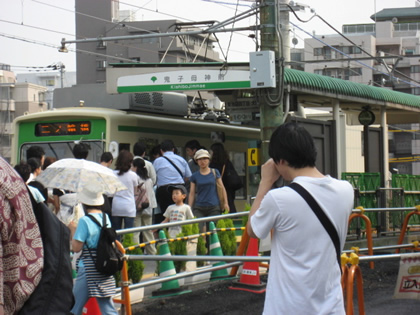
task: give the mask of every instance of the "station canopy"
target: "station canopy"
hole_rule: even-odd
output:
[[[356,125],[357,116],[364,107],[368,105],[375,114],[376,119],[375,123],[379,123],[380,111],[385,107],[387,114],[387,120],[389,124],[408,123],[420,123],[420,96],[395,91],[382,87],[377,87],[286,68],[284,76],[284,85],[292,94],[296,95],[300,105],[307,107],[331,107],[334,101],[339,101],[340,109],[353,117]],[[209,90],[222,90],[249,89],[249,63],[215,63],[153,64],[126,64],[122,63],[112,64],[107,69],[107,91],[112,94],[119,93],[127,93],[146,92],[150,89],[158,91]],[[179,80],[165,86],[157,81],[170,80]],[[124,85],[131,81],[129,88],[121,88],[122,81]],[[194,82],[187,81],[193,78]]]

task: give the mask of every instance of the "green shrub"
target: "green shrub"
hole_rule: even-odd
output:
[[[187,255],[187,241],[183,240],[179,241],[169,242],[169,248],[171,255]],[[186,263],[186,261],[174,261],[175,268],[177,273],[185,269]],[[191,228],[189,228],[184,225],[183,227],[182,225],[182,232],[177,235],[176,237],[182,237],[188,235],[187,233],[191,231]],[[167,230],[165,230],[166,236],[168,239],[169,237]]]
[[[217,232],[220,244],[222,249],[223,255],[227,256],[231,256],[236,254],[236,250],[237,248],[235,231],[219,231]],[[218,220],[216,228],[230,228],[234,227],[233,221],[230,219],[223,219]]]
[[[129,279],[131,279],[133,284],[136,283],[140,282],[140,281],[142,277],[145,266],[143,261],[137,260],[129,260],[128,263],[128,275]],[[133,241],[133,234],[125,234],[123,238],[123,244],[124,248],[126,248],[130,246],[136,245],[139,243]],[[143,255],[143,250],[139,247],[137,247],[133,250],[131,250],[127,252],[127,254],[134,255]],[[121,275],[119,275],[119,280],[121,277]]]
[[[242,222],[243,226],[246,226],[248,221],[249,216],[243,216],[242,218]],[[251,205],[247,203],[246,202],[244,211],[250,211],[251,207]]]
[[[201,235],[197,240],[197,256],[203,256],[207,254],[207,251],[204,238]],[[199,224],[197,223],[192,225],[192,235],[196,235],[200,233],[199,226]],[[204,266],[205,261],[197,261],[197,267],[201,267]]]

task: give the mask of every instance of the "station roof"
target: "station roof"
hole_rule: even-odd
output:
[[[365,99],[378,101],[386,103],[392,103],[415,107],[420,109],[420,97],[415,95],[395,91],[384,88],[361,84],[346,80],[338,79],[291,69],[285,69],[285,83],[298,88],[305,88],[311,90],[315,93],[323,92],[346,95]]]
[[[289,87],[292,94],[298,95],[299,103],[306,107],[331,107],[334,101],[338,101],[341,110],[349,114],[355,114],[357,116],[364,106],[370,106],[371,110],[376,112],[376,117],[380,117],[380,113],[381,109],[386,109],[388,122],[392,124],[403,123],[416,123],[420,122],[420,96],[395,91],[382,87],[377,87],[335,78],[320,75],[297,70],[285,68],[284,80],[285,87]],[[160,68],[184,69],[187,67],[192,67],[210,69],[219,69],[227,64],[217,62],[211,63],[171,64],[127,64],[121,63],[115,64],[111,64],[111,67],[123,70],[132,68],[139,69],[143,68],[143,73],[158,72]],[[233,69],[249,70],[249,63],[229,63],[227,66]],[[112,80],[107,79],[107,83]],[[122,74],[118,73],[113,76]]]
[[[384,9],[376,13],[376,17],[374,13],[370,18],[375,21],[391,21],[394,17],[398,19],[400,20],[398,21],[412,21],[412,22],[420,20],[420,7],[405,7],[403,8],[392,8]]]
[[[289,85],[293,94],[297,94],[301,103],[305,103],[312,104],[317,103],[319,107],[326,106],[330,106],[333,99],[339,100],[341,109],[345,111],[360,111],[363,106],[370,105],[374,110],[378,111],[385,106],[388,113],[393,113],[391,123],[420,122],[420,96],[395,91],[385,88],[372,86],[315,74],[305,72],[292,69],[285,69],[285,85]]]

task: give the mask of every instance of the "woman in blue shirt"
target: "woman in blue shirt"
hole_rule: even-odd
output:
[[[197,172],[193,173],[190,179],[190,183],[189,206],[193,209],[193,213],[197,218],[220,215],[221,211],[220,203],[217,191],[217,183],[223,186],[219,171],[216,169],[209,168],[210,156],[209,151],[201,149],[195,153],[194,158],[199,166],[200,168]],[[224,192],[224,197],[225,203],[223,206],[223,210],[230,210],[227,201],[226,192],[223,188]],[[204,231],[204,224],[200,224],[200,230]]]
[[[82,252],[77,264],[77,278],[73,289],[73,293],[75,298],[75,304],[70,313],[77,315],[82,314],[83,308],[90,297],[95,297],[101,310],[102,314],[118,314],[114,307],[112,298],[115,294],[115,280],[113,276],[108,276],[101,273],[96,270],[94,259],[96,256],[96,249],[100,234],[100,227],[87,216],[83,216],[79,221],[76,229],[74,225],[69,226],[73,234],[72,243],[72,248],[73,252]],[[109,217],[100,210],[104,202],[102,192],[91,192],[88,188],[77,194],[78,201],[82,203],[86,214],[92,215],[98,222],[102,222],[102,216],[106,215],[106,223],[108,227],[112,227]]]

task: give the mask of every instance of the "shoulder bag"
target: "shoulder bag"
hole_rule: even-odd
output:
[[[306,201],[317,217],[327,232],[331,239],[335,248],[336,252],[337,260],[339,268],[342,273],[341,264],[341,254],[339,237],[337,231],[334,226],[330,220],[313,197],[304,187],[297,183],[292,183],[288,186],[296,191]]]
[[[177,166],[177,165],[168,158],[165,156],[161,156],[164,158],[177,170],[181,177],[182,181],[184,181],[184,176],[180,169]]]
[[[228,209],[223,209],[225,208],[224,206],[227,202],[226,198],[225,200],[226,192],[224,186],[217,181],[217,177],[216,174],[215,169],[212,168],[211,170],[215,178],[216,187],[220,205],[220,207],[223,213],[223,210],[230,210]]]

